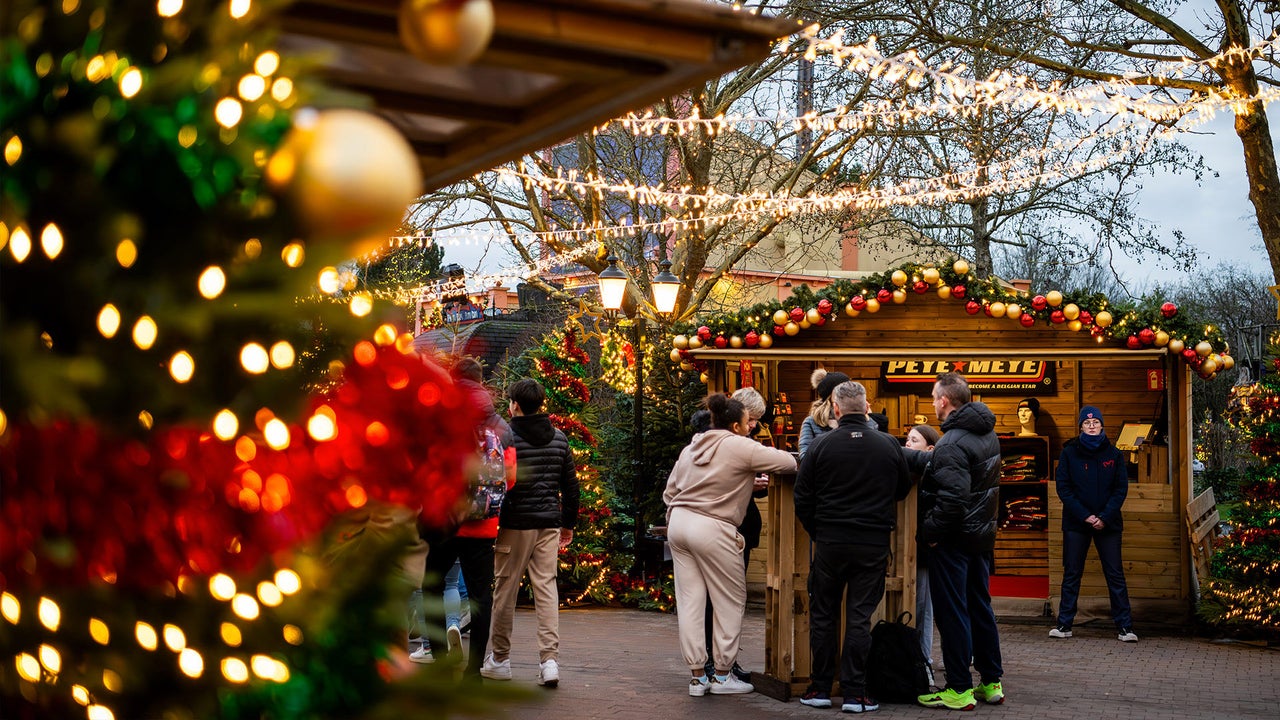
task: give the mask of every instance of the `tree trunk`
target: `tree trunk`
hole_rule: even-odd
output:
[[[1235,113],[1234,128],[1243,146],[1246,172],[1249,183],[1249,198],[1254,207],[1258,224],[1270,262],[1273,278],[1280,285],[1280,179],[1265,106],[1261,102],[1253,101]],[[1243,97],[1257,96],[1259,85],[1251,60],[1234,57],[1219,68],[1219,74],[1231,90]],[[1247,20],[1239,3],[1218,3],[1224,14],[1226,47],[1244,48],[1249,46],[1250,40]]]

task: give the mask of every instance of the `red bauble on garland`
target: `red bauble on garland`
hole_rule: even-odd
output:
[[[746,335],[744,339],[747,347],[753,348],[758,346],[759,342],[759,336],[757,332],[751,329]]]
[[[893,299],[893,295],[892,291],[886,288],[881,288],[876,294],[876,298],[882,305],[890,303]]]
[[[1163,317],[1168,318],[1172,318],[1178,313],[1178,307],[1172,302],[1166,302],[1161,305],[1160,311]]]
[[[849,304],[853,309],[860,312],[866,310],[867,302],[865,297],[861,295],[855,295],[850,299]]]
[[[980,312],[982,307],[981,304],[973,300],[969,300],[966,304],[965,308],[967,313],[971,315],[975,315]]]
[[[1143,328],[1138,334],[1139,341],[1145,346],[1150,346],[1154,344],[1155,340],[1155,332],[1149,328]]]
[[[1126,341],[1126,345],[1128,349],[1135,350],[1140,349],[1142,345],[1138,337],[1130,334]]]
[[[786,335],[785,326],[781,325],[775,325],[772,331],[773,335],[781,337]]]
[[[1090,312],[1085,310],[1081,310],[1078,318],[1082,324],[1087,326],[1092,324],[1093,320],[1093,316]]]
[[[1038,311],[1043,310],[1047,307],[1048,303],[1046,298],[1041,295],[1037,295],[1032,298],[1031,304],[1033,308]]]
[[[822,315],[829,315],[833,309],[833,304],[829,299],[825,298],[818,301],[817,308]]]
[[[922,280],[916,281],[913,285],[913,290],[918,294],[923,294],[928,291],[929,287],[928,283]]]
[[[959,299],[963,299],[967,292],[967,288],[962,284],[956,284],[952,289],[951,293],[953,298]]]
[[[719,335],[714,339],[714,344],[717,349],[725,349],[728,345],[728,340],[724,335]]]
[[[698,337],[701,341],[706,342],[710,340],[711,336],[711,329],[707,326],[700,326],[696,332]]]
[[[1051,322],[1055,324],[1061,324],[1066,321],[1065,314],[1060,310],[1055,310],[1051,312],[1050,317]]]
[[[789,312],[789,316],[792,322],[798,323],[805,319],[806,313],[801,307],[793,307]]]
[[[1019,316],[1019,322],[1024,327],[1031,328],[1036,322],[1036,317],[1031,313],[1025,312]]]

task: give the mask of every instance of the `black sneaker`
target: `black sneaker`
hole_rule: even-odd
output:
[[[731,673],[741,681],[749,683],[751,682],[751,672],[744,669],[735,661],[731,669]]]
[[[830,699],[829,693],[815,690],[810,690],[803,695],[800,700],[801,704],[809,707],[820,708],[828,708],[832,707],[832,703]]]

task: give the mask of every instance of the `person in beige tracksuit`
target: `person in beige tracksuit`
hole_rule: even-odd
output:
[[[758,472],[796,472],[796,462],[790,453],[765,446],[747,437],[749,417],[741,402],[716,393],[706,400],[711,416],[711,429],[697,435],[681,454],[668,479],[663,499],[667,506],[668,539],[673,558],[681,651],[692,673],[689,695],[750,693],[754,687],[729,673],[738,653],[742,616],[746,600],[745,569],[741,558],[745,540],[736,530],[742,519]],[[714,677],[705,676],[704,618],[708,595],[715,608],[713,635]]]

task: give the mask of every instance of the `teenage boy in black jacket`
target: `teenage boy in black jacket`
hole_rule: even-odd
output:
[[[870,620],[884,593],[891,534],[896,524],[896,502],[905,498],[912,487],[902,449],[893,437],[868,427],[866,391],[860,383],[849,381],[836,386],[830,398],[838,426],[815,439],[803,457],[795,483],[795,514],[815,543],[809,580],[810,604],[811,684],[800,702],[811,707],[830,707],[841,598],[847,591],[840,685],[844,696],[842,711],[856,713],[878,710],[878,703],[867,695],[865,686],[867,657],[870,647]]]

